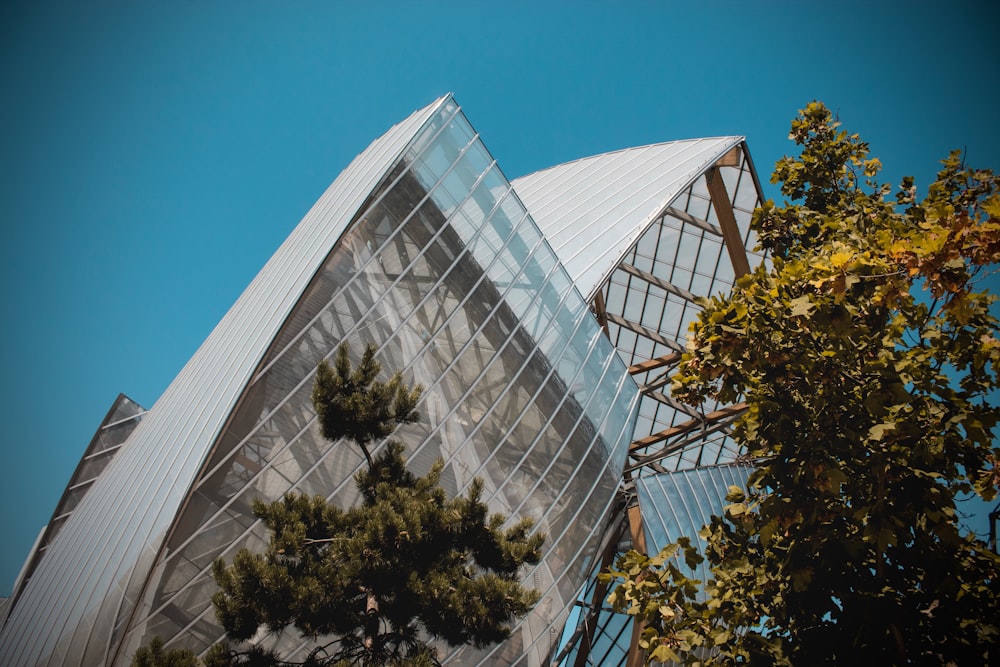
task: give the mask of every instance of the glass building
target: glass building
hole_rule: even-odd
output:
[[[508,181],[450,94],[394,126],[353,161],[311,209],[149,411],[120,396],[103,422],[1,611],[0,665],[127,665],[136,648],[158,635],[169,646],[203,651],[224,636],[211,606],[211,561],[266,545],[267,533],[250,511],[254,499],[275,500],[290,491],[320,495],[345,508],[358,500],[352,476],[364,463],[358,448],[330,446],[318,433],[310,397],[315,366],[347,341],[355,358],[372,342],[386,373],[399,369],[408,382],[424,384],[419,423],[405,425],[393,436],[406,444],[410,468],[424,474],[437,458],[446,461],[441,483],[454,495],[480,477],[492,511],[535,520],[536,529],[547,534],[541,563],[522,572],[525,585],[541,590],[541,600],[504,643],[485,649],[440,647],[441,662],[468,665],[541,665],[559,661],[598,665],[626,659],[620,644],[629,622],[600,608],[604,595],[591,574],[627,545],[671,539],[696,516],[661,513],[643,527],[642,510],[699,494],[673,483],[680,473],[733,463],[739,455],[726,435],[739,406],[682,407],[664,394],[699,297],[724,291],[762,258],[753,254],[749,218],[759,199],[759,185],[741,136],[657,144],[588,158]],[[257,638],[293,659],[304,658],[311,644],[290,630]],[[691,505],[708,514],[718,505],[711,474],[700,474],[704,497]]]

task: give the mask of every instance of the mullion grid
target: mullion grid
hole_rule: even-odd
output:
[[[182,632],[186,631],[188,628],[199,620],[199,618],[203,617],[204,613],[208,613],[207,612],[203,612],[203,614],[201,614],[197,617],[192,620],[186,628],[182,629],[181,633]],[[513,233],[513,231],[517,231],[512,229],[512,233],[510,237],[508,237],[508,242],[515,236],[517,235]],[[247,533],[244,534],[247,534],[253,530],[253,526],[251,526],[251,527],[247,529]],[[374,260],[378,253],[377,253],[368,261],[370,261]],[[314,468],[319,465],[320,461],[316,461],[318,462],[312,467]],[[306,475],[301,479],[304,479],[308,474],[307,472]],[[286,447],[291,445],[291,441],[288,446],[287,444]],[[511,286],[515,283],[512,281]],[[228,550],[229,550],[233,549],[232,548],[231,546]],[[364,318],[360,318],[362,322]],[[182,589],[181,593],[184,590]],[[189,587],[185,587],[185,589],[187,588]]]
[[[311,421],[304,425],[297,434],[290,438],[288,438],[286,443],[279,452],[275,453],[271,460],[250,478],[235,480],[234,491],[227,502],[223,505],[213,517],[219,516],[229,510],[233,503],[239,498],[241,493],[246,490],[253,481],[258,479],[268,471],[272,471],[284,478],[283,474],[273,468],[271,461],[280,454],[280,451],[286,450],[299,440],[299,438],[309,427]],[[276,414],[299,389],[296,388],[283,400],[265,417],[251,431],[250,437],[266,424],[268,420]],[[164,602],[162,606],[158,608],[162,610],[166,606],[170,604],[176,595],[182,594],[184,590],[197,583],[203,576],[193,580],[186,586],[176,592],[174,596]],[[177,548],[168,560],[178,556],[184,551],[184,546],[202,531],[195,531],[189,540]],[[310,469],[304,473],[300,480],[307,476],[311,470],[315,469],[319,465],[320,461],[316,461]],[[250,525],[242,535],[247,536],[253,529],[253,525]],[[231,542],[228,547],[225,551],[229,551],[233,547]],[[149,616],[152,616],[158,613],[155,609]],[[365,318],[359,318],[359,324]],[[203,575],[208,570],[202,570]],[[297,485],[297,481],[292,487]],[[211,522],[212,518],[207,520]],[[249,441],[245,441],[249,444]]]
[[[364,273],[366,268],[378,262],[382,254],[393,240],[408,247],[409,230],[413,224],[419,226],[425,224],[420,213],[421,208],[430,200],[430,193],[426,193],[424,197],[401,222],[395,225],[393,230],[364,263],[363,267],[355,273],[355,278],[362,276],[378,280],[382,272],[378,271],[368,274]],[[384,288],[376,291],[377,295],[363,312],[357,308],[356,302],[348,297],[346,305],[355,308],[349,320],[355,323],[367,321],[369,316],[384,298],[391,294],[391,287],[403,281],[403,277],[411,274],[417,261],[424,257],[421,249],[415,258],[407,262],[402,271]],[[345,284],[296,336],[293,341],[302,339],[315,329],[315,325],[324,313],[337,304],[340,296],[345,294],[349,296],[351,287],[362,284],[353,278],[349,283]],[[433,244],[447,228],[444,220],[426,243]],[[289,392],[288,397],[294,392],[309,378],[304,378]],[[275,357],[271,363],[276,363],[290,348],[286,347],[282,354]],[[287,397],[279,401],[279,406],[271,410],[272,414],[279,409],[280,405],[287,401]],[[469,146],[465,146],[456,161],[460,160]],[[255,382],[263,377],[263,372],[255,377]],[[347,337],[351,330],[346,330],[343,337]],[[399,183],[401,179],[396,179],[395,184]],[[384,199],[388,193],[379,198]]]
[[[569,293],[568,291],[567,294]],[[565,295],[564,296],[565,298]],[[595,481],[595,483],[596,483],[596,482]],[[564,490],[565,490],[565,489],[564,488]],[[582,547],[581,546],[581,548],[582,548]]]
[[[429,191],[422,201],[415,206],[413,210],[407,218],[397,224],[394,230],[388,233],[384,241],[379,244],[379,250],[373,252],[365,263],[366,266],[376,259],[384,249],[391,241],[391,239],[400,235],[403,228],[407,227],[408,222],[412,219],[424,202],[429,201],[430,195]],[[199,522],[199,525],[205,526],[204,520],[211,521],[213,516],[218,516],[225,512],[247,489],[251,488],[253,481],[259,479],[266,471],[271,470],[270,462],[248,480],[243,479],[244,483],[239,485],[240,489],[229,498],[217,511],[212,513],[210,517]],[[260,426],[267,422],[268,418],[276,413],[287,401],[287,399],[280,401],[278,405],[271,411],[269,415],[262,418],[250,431],[247,437],[242,442],[249,445],[249,438],[259,430]],[[277,363],[279,359],[284,357],[284,353],[289,351],[292,345],[311,327],[307,325],[300,334],[294,336],[284,348],[281,353],[274,357],[268,365],[270,367]],[[438,181],[439,184],[446,175],[465,154],[471,145],[476,142],[478,135],[476,135],[461,149],[455,160]],[[191,541],[197,535],[203,531],[196,529],[192,531],[191,536],[175,549],[174,552],[165,560],[169,560],[180,555],[184,550],[184,545]],[[188,585],[183,587],[162,604],[158,610],[165,610],[171,604],[171,600],[175,599],[191,586],[196,584],[196,580],[192,580]],[[155,610],[151,610],[144,615],[144,621],[140,621],[139,625],[149,622],[158,612]],[[226,456],[215,466],[215,470],[227,465],[234,454],[231,454]],[[196,622],[201,615],[196,615],[189,625],[181,629],[178,634],[185,632],[192,624]],[[262,371],[255,375],[254,381],[251,382],[251,386],[256,384],[256,380],[260,379],[265,371]],[[202,475],[201,479],[205,480],[211,478],[215,472],[207,472]],[[244,444],[239,444],[230,451],[234,453],[244,449]],[[336,246],[323,262],[324,266],[329,260],[331,255],[336,252]],[[433,238],[435,239],[447,225],[442,225]],[[310,324],[314,323],[325,309],[321,309],[320,313],[311,320]],[[394,180],[393,186],[398,184],[402,179],[402,175]],[[292,389],[289,396],[293,395],[300,388],[298,387]],[[389,192],[385,192],[379,197],[380,201]],[[374,203],[366,212],[374,210]],[[283,449],[287,449],[290,443],[287,443]],[[246,530],[250,531],[253,530],[253,525]],[[388,290],[382,290],[383,296]],[[271,460],[278,454],[274,453]],[[400,278],[398,278],[393,282],[398,282]],[[204,577],[197,577],[198,581]],[[174,637],[171,637],[166,640],[169,641]],[[390,173],[395,170],[391,168]],[[363,219],[363,217],[355,219]],[[484,172],[488,171],[489,167]]]
[[[256,374],[248,389],[254,386],[287,353],[291,351],[293,360],[301,355],[301,350],[291,347],[309,333],[332,305],[336,304],[341,295],[349,295],[360,287],[366,295],[372,289],[364,285],[360,278],[379,281],[380,271],[366,273],[366,269],[372,266],[386,246],[395,238],[405,235],[403,229],[408,229],[411,224],[421,224],[412,222],[418,217],[417,212],[429,198],[429,192],[415,206],[408,215],[388,232],[384,242],[364,262],[361,268],[356,271],[353,278],[332,296],[327,306],[320,310],[298,334],[294,336],[279,354],[273,357],[267,368]],[[375,297],[363,312],[357,308],[357,302],[353,299],[347,298],[346,306],[355,308],[350,320],[356,323],[365,321],[368,315],[389,292],[389,287],[399,282],[412,267],[412,261],[402,273],[385,288],[377,291]],[[205,479],[214,473],[218,467],[224,465],[229,456],[221,453],[215,457],[219,462],[210,470],[202,474],[201,479]],[[307,376],[291,388],[286,396],[293,395],[308,378]],[[279,399],[277,405],[271,410],[271,414],[277,411],[288,399]],[[384,221],[380,219],[372,230],[376,233]],[[329,263],[334,253],[332,252],[323,263]],[[439,235],[445,227],[443,223],[434,238]],[[394,185],[398,185],[402,179],[398,178],[394,180]],[[380,202],[388,193],[384,193],[380,197]],[[266,416],[261,418],[258,424],[267,419]],[[257,427],[251,429],[248,439]],[[464,149],[456,160],[461,159]]]
[[[690,281],[685,285],[677,285],[675,274],[683,238],[688,232],[689,225],[682,221],[676,220],[665,214],[657,222],[656,230],[660,240],[669,232],[676,232],[678,241],[674,247],[664,249],[674,251],[669,261],[665,261],[658,249],[657,255],[654,259],[653,275],[668,273],[668,281],[684,289],[690,289]],[[680,343],[681,339],[680,330],[689,319],[685,316],[692,304],[682,297],[666,293],[660,319],[660,331],[666,336]],[[679,415],[676,409],[651,397],[643,396],[642,400],[646,406],[646,410],[652,413],[651,434],[675,425],[679,419],[686,419],[686,415]],[[680,304],[680,314],[675,323],[671,322],[672,330],[666,330],[666,320],[667,309],[670,304]],[[653,357],[666,352],[657,345],[654,346]],[[682,195],[689,201],[690,187]],[[704,231],[696,230],[696,234],[704,235]],[[689,204],[685,201],[685,213]]]
[[[485,421],[485,416],[482,421],[479,422],[479,424],[477,424],[477,427],[482,425]],[[565,301],[566,296],[569,294],[569,291],[565,293],[562,299],[562,301]],[[595,434],[595,437],[600,437],[601,433],[599,432]],[[585,544],[581,544],[581,549],[584,548]],[[595,479],[595,485],[599,480],[600,479]],[[620,391],[621,387],[619,385],[619,390],[617,391]],[[567,490],[564,488],[563,492],[565,492]],[[582,507],[578,509],[582,509]],[[554,268],[556,268],[555,266]],[[607,465],[606,463],[605,465]],[[613,359],[612,360],[613,362]],[[627,427],[627,424],[626,425]],[[471,439],[471,436],[470,437]],[[581,463],[582,465],[582,462]]]
[[[702,296],[710,296],[717,287],[731,287],[730,281],[720,282],[718,275],[725,259],[724,244],[706,246],[707,232],[665,214],[657,222],[656,252],[653,261],[653,275],[667,274],[671,283],[688,290],[693,289],[697,275],[708,279],[708,288]],[[695,304],[668,294],[664,298],[660,314],[660,333],[681,342],[681,328],[701,309]],[[642,396],[640,400],[640,419],[652,419],[650,434],[676,425],[688,418],[675,409],[648,396]],[[691,185],[674,200],[674,206],[683,202],[683,211],[700,218],[709,219],[715,215],[710,199],[695,192],[695,185]],[[725,442],[713,443],[707,441],[675,453],[660,462],[664,466],[672,461],[679,465],[692,458],[699,464],[704,453],[714,453],[715,460],[719,460],[726,450]],[[640,336],[619,327],[614,336],[616,347],[627,355],[630,363],[636,363]],[[694,259],[689,278],[679,282],[680,254],[685,238],[692,237],[695,244]],[[625,278],[622,314],[633,306],[629,300],[637,297],[632,289],[634,277],[629,274]],[[668,331],[665,320],[670,305],[679,306],[680,315]],[[660,244],[669,231],[677,233],[677,244],[672,248],[662,248]],[[642,294],[642,313],[648,307],[651,288],[648,284]],[[638,255],[641,243],[637,243],[630,255],[634,265],[639,264]],[[711,273],[705,272],[703,256],[709,258]],[[623,346],[623,336],[634,335],[629,346]],[[654,341],[652,358],[663,352]],[[606,291],[610,296],[615,275],[622,272],[616,271]],[[704,189],[702,176],[695,184]],[[662,249],[670,251],[667,257],[663,257]],[[744,176],[741,168],[738,179]],[[717,252],[713,258],[710,252]]]
[[[596,430],[595,435],[587,449],[587,455],[582,457],[574,470],[573,477],[593,453],[597,442],[601,437],[607,427],[613,411],[609,409],[605,413],[602,422]],[[578,523],[580,515],[589,504],[584,502],[576,505],[571,517],[563,522],[565,527],[555,542],[562,544],[565,537]],[[605,477],[614,462],[614,457],[609,457],[604,461],[600,474],[596,475],[589,489],[583,495],[588,499],[593,498],[595,490]],[[617,494],[611,494],[603,510],[597,513],[600,518],[594,525],[610,526],[612,508],[618,501]],[[610,434],[619,445],[626,444],[629,436],[630,425],[627,419],[618,435]],[[559,584],[570,575],[571,569],[563,568],[559,576],[554,578],[552,585],[544,592],[543,596],[551,591],[558,590]],[[574,554],[564,560],[569,563],[578,562],[583,551],[589,544],[584,539]],[[561,499],[570,489],[570,485],[565,485],[561,491],[559,496],[546,513],[546,516],[555,510]],[[615,397],[620,397],[622,388],[627,382],[627,377],[623,376],[615,392]],[[579,590],[568,593],[563,599],[579,599]],[[612,350],[605,372],[616,364]],[[500,649],[499,645],[481,661],[480,665],[486,664],[491,655]],[[601,549],[601,543],[593,543],[591,557]],[[527,574],[530,575],[549,561],[543,561]],[[532,645],[543,639],[540,635]],[[615,476],[618,476],[620,468],[616,468]]]
[[[695,275],[705,275],[699,269],[707,235],[704,230],[696,229],[689,231],[691,226],[685,222],[677,220],[679,224],[677,228],[681,238],[686,234],[693,235],[698,239],[696,255],[689,283],[686,287],[690,290],[694,287]],[[710,219],[714,214],[714,209],[709,199],[702,198],[695,193],[693,185],[685,191],[685,202],[683,210],[692,215],[706,219]],[[712,273],[708,275],[709,281],[709,288],[706,293],[697,294],[706,297],[710,296],[715,285],[716,277],[722,262],[724,245],[720,243]],[[693,320],[701,309],[698,305],[682,299],[682,313],[678,323],[678,328],[684,322]],[[671,411],[669,422],[665,419],[663,428],[674,426],[688,418],[670,408],[666,408]],[[707,216],[697,209],[707,204]],[[684,452],[677,452],[678,463],[684,457]],[[678,330],[675,337],[680,343],[680,331]],[[701,444],[689,449],[699,449],[705,445]],[[678,254],[682,244],[678,242],[677,249]],[[688,311],[692,311],[692,316],[687,316]],[[698,179],[699,186],[704,177]],[[677,254],[673,265],[676,266]],[[671,278],[675,278],[672,271]]]
[[[343,242],[350,236],[360,222],[366,220],[383,202],[390,192],[395,191],[398,185],[407,177],[413,177],[414,163],[446,130],[459,114],[460,109],[457,105],[453,108],[445,107],[428,122],[426,130],[422,130],[407,149],[403,158],[387,170],[386,176],[374,187],[374,196],[364,203],[322,262],[317,275],[321,274]],[[264,354],[265,365],[254,373],[250,386],[254,383],[286,352],[295,344],[298,337],[312,326],[326,308],[321,306],[316,315],[303,325],[297,334],[293,336],[277,350],[273,354],[270,350]],[[397,224],[396,233],[404,226],[409,218],[430,195],[429,190]],[[356,269],[361,272],[377,253],[373,252],[371,257],[361,266]],[[275,341],[284,341],[280,333],[275,336]],[[438,118],[443,119],[440,125],[434,126]],[[311,284],[304,289],[304,294],[312,288]],[[336,296],[336,291],[330,298],[331,303]],[[464,149],[459,155],[456,161],[465,153]],[[446,173],[441,175],[439,182],[445,177]]]

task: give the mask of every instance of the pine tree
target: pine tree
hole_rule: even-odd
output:
[[[509,636],[512,621],[530,610],[539,593],[522,587],[516,578],[523,565],[538,563],[544,536],[531,533],[532,522],[526,518],[505,529],[506,517],[487,512],[481,480],[474,480],[465,496],[449,499],[439,483],[443,462],[439,460],[425,476],[415,476],[406,467],[403,444],[391,440],[374,456],[369,447],[394,431],[399,424],[416,420],[421,387],[407,387],[397,372],[385,384],[376,380],[380,368],[369,345],[358,367],[352,369],[346,345],[339,348],[334,365],[320,364],[312,395],[322,435],[334,444],[345,437],[360,447],[369,465],[355,477],[361,496],[360,504],[344,511],[322,498],[291,494],[273,503],[256,502],[253,510],[270,531],[270,543],[264,554],[241,550],[228,567],[222,560],[215,562],[212,573],[220,589],[212,601],[230,640],[245,643],[263,627],[272,632],[291,627],[318,643],[306,665],[358,665],[437,664],[427,638],[438,638],[452,645],[488,646]],[[214,648],[208,665],[283,664],[276,655],[258,648],[235,649],[224,646]]]
[[[187,649],[174,649],[164,650],[162,638],[154,637],[147,645],[139,648],[134,655],[132,662],[133,667],[199,667],[200,663],[195,654]]]

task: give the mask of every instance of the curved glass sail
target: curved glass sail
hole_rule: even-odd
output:
[[[211,563],[245,548],[263,550],[268,535],[251,511],[254,500],[274,500],[291,491],[322,496],[344,508],[358,501],[352,477],[364,461],[349,443],[329,443],[319,436],[310,396],[315,368],[346,341],[355,360],[373,343],[386,375],[398,369],[408,382],[424,384],[419,420],[393,435],[405,444],[410,467],[419,475],[443,458],[442,483],[450,494],[462,493],[480,477],[491,509],[517,519],[530,516],[547,536],[541,563],[522,572],[524,584],[541,591],[542,599],[504,642],[486,649],[438,647],[443,663],[543,665],[555,660],[566,621],[597,654],[573,653],[575,662],[617,661],[628,630],[573,607],[592,573],[630,541],[621,521],[639,471],[683,470],[733,460],[738,454],[726,435],[731,406],[691,411],[663,394],[697,305],[694,298],[729,289],[736,277],[763,259],[744,249],[754,241],[747,222],[760,191],[742,137],[725,137],[655,145],[578,160],[509,183],[452,97],[447,95],[393,127],[353,161],[303,219],[112,459],[101,452],[101,470],[74,503],[14,599],[0,637],[0,663],[33,665],[86,664],[127,665],[136,648],[158,635],[168,646],[204,651],[223,636],[211,605]],[[292,629],[256,638],[295,661],[315,646]],[[587,592],[600,609],[600,591],[590,582]]]
[[[355,358],[372,342],[385,370],[401,369],[408,381],[425,385],[420,422],[405,426],[393,436],[406,444],[412,469],[424,473],[437,458],[445,459],[443,482],[450,493],[462,493],[476,476],[484,480],[491,508],[515,518],[530,516],[547,536],[542,563],[523,574],[527,585],[541,589],[542,599],[504,644],[482,652],[467,648],[448,653],[448,661],[543,664],[589,569],[617,487],[631,430],[637,390],[587,306],[470,125],[451,102],[425,124],[353,218],[281,328],[213,446],[145,586],[135,613],[119,622],[127,628],[119,657],[156,635],[173,645],[202,650],[222,637],[211,606],[210,562],[219,557],[230,559],[239,548],[262,549],[267,534],[251,513],[253,499],[275,499],[289,491],[321,495],[344,507],[358,500],[352,478],[362,461],[360,453],[348,444],[332,445],[318,436],[310,396],[315,365],[347,341]],[[288,631],[260,639],[294,658],[315,645]]]

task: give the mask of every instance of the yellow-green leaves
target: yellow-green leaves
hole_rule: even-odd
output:
[[[849,252],[834,252],[830,257],[830,264],[833,269],[838,270],[843,270],[851,260],[853,256],[853,254]]]
[[[881,441],[889,433],[896,429],[896,423],[886,422],[873,425],[869,430],[868,435],[869,439],[876,441]]]
[[[650,652],[692,665],[701,659],[691,647],[709,647],[720,663],[801,664],[908,664],[925,660],[982,665],[984,652],[1000,661],[1000,561],[975,539],[963,537],[955,507],[957,494],[974,492],[991,499],[1000,484],[1000,449],[993,447],[994,431],[1000,420],[1000,333],[980,280],[1000,259],[1000,181],[989,171],[967,169],[958,153],[950,155],[922,201],[913,179],[904,179],[896,196],[874,180],[882,166],[859,137],[843,131],[823,104],[810,103],[793,122],[791,136],[802,152],[778,162],[773,179],[792,203],[767,202],[754,213],[752,225],[773,262],[740,279],[731,295],[706,302],[672,385],[674,397],[699,407],[705,401],[743,401],[749,406],[731,434],[760,465],[747,490],[729,489],[724,511],[699,533],[711,573],[701,598],[688,596],[692,583],[673,549],[659,565],[643,561],[639,574],[620,573],[647,626],[642,638]],[[916,613],[935,602],[934,614]]]
[[[792,299],[789,303],[791,316],[807,317],[816,309],[808,295],[803,295],[803,296]]]

